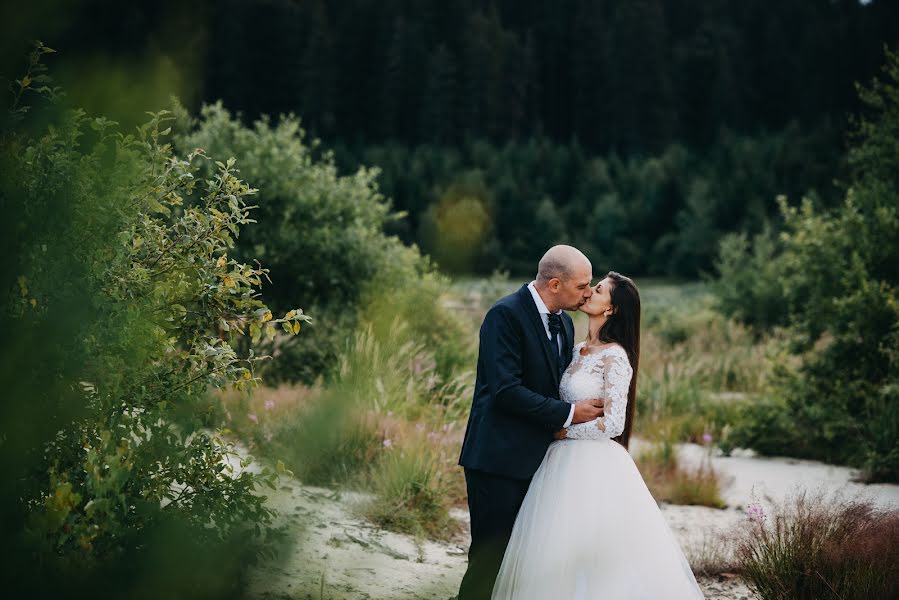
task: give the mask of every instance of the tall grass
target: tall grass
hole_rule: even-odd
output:
[[[770,516],[757,507],[737,551],[743,576],[762,600],[887,600],[899,597],[899,511],[879,511],[868,501],[859,500],[827,499],[821,494],[811,496],[801,493],[776,507]]]
[[[644,308],[640,373],[635,429],[637,435],[659,440],[660,431],[672,431],[677,441],[700,442],[705,434],[711,434],[721,449],[729,453],[728,434],[745,404],[756,401],[768,392],[771,375],[770,355],[778,348],[775,337],[759,339],[747,328],[715,311],[713,296],[705,285],[696,283],[675,285],[650,283],[640,287]]]
[[[335,372],[318,387],[310,388],[299,385],[257,389],[248,395],[221,395],[222,414],[235,432],[265,456],[282,461],[305,484],[325,486],[345,486],[368,492],[371,498],[360,507],[360,513],[382,527],[404,533],[445,539],[457,534],[458,524],[449,517],[449,508],[465,501],[464,479],[457,463],[461,426],[470,403],[473,374],[453,370],[448,377],[441,376],[433,350],[412,338],[405,322],[397,318],[386,327],[365,326],[348,341]]]
[[[635,461],[646,484],[656,501],[684,505],[700,505],[723,509],[726,505],[720,494],[720,477],[708,460],[693,468],[687,467],[679,462],[675,446],[669,436],[637,454]]]
[[[426,433],[422,427],[417,434],[388,438],[392,443],[384,449],[378,461],[367,475],[366,488],[372,492],[372,498],[361,507],[362,514],[376,524],[387,529],[418,536],[446,539],[456,534],[460,528],[459,522],[449,516],[448,509],[453,503],[464,499],[464,483],[456,467],[455,444],[451,444],[452,452],[447,452],[446,444],[441,444],[434,432]]]

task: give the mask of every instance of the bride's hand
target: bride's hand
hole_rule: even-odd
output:
[[[567,429],[564,428],[554,433],[554,438],[555,440],[559,440],[566,439],[567,435]]]

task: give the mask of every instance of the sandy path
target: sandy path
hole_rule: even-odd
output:
[[[360,494],[308,487],[291,478],[284,478],[279,489],[269,494],[269,505],[277,509],[296,544],[276,560],[265,563],[250,573],[250,596],[260,598],[337,599],[432,599],[447,600],[455,595],[466,565],[466,551],[469,541],[467,530],[453,543],[422,541],[378,529],[356,516],[355,507],[366,497]],[[730,508],[722,510],[693,506],[662,505],[660,509],[694,565],[712,548],[721,549],[721,534],[740,524],[745,518],[744,507],[755,498],[763,502],[780,501],[799,487],[814,490],[860,492],[884,508],[899,508],[899,485],[863,485],[852,482],[853,470],[810,461],[760,458],[744,453],[731,457],[711,457],[712,463],[726,481],[723,495]],[[713,578],[699,577],[700,584],[709,600],[751,600],[755,597],[738,577],[718,576]],[[678,448],[680,456],[688,464],[704,460],[706,449],[686,443]],[[454,516],[467,524],[467,511],[456,510]]]

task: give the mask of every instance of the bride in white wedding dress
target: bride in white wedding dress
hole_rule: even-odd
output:
[[[612,271],[596,287],[593,296],[579,309],[589,315],[588,339],[575,347],[574,359],[560,380],[560,398],[570,403],[597,397],[605,399],[604,417],[559,431],[533,478],[518,515],[493,591],[493,600],[674,600],[704,598],[681,549],[626,449],[634,412],[635,378],[639,357],[640,299],[633,281]]]

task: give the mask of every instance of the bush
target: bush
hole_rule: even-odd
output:
[[[894,266],[899,263],[899,212],[897,206],[899,159],[892,136],[899,127],[899,58],[888,51],[883,81],[858,90],[868,112],[857,124],[849,157],[854,177],[841,205],[825,211],[806,199],[798,209],[780,201],[784,227],[776,251],[771,251],[769,238],[756,238],[752,251],[742,241],[735,237],[722,248],[722,280],[718,287],[723,306],[752,323],[756,301],[762,305],[758,315],[768,314],[769,307],[781,306],[782,317],[760,317],[754,324],[762,329],[774,321],[788,322],[794,350],[801,358],[799,366],[783,365],[776,386],[787,410],[782,419],[790,421],[797,434],[785,437],[779,452],[852,464],[864,468],[869,479],[899,481],[899,454],[895,449],[899,403],[895,383],[899,378],[899,362],[896,349],[899,338],[899,276]],[[763,277],[776,279],[757,282],[765,288],[761,295],[750,292],[750,282],[759,275],[753,268],[761,268]],[[749,259],[740,267],[741,255]]]
[[[777,238],[771,229],[767,228],[750,240],[746,233],[731,233],[722,238],[715,266],[719,276],[713,285],[719,301],[719,308],[724,314],[735,318],[759,330],[787,324],[789,316],[785,300],[784,279],[781,265],[776,256],[779,247]]]
[[[741,571],[751,588],[763,600],[874,600],[895,598],[899,592],[899,514],[895,511],[877,511],[868,501],[827,499],[820,495],[810,497],[802,493],[775,508],[769,517],[758,505],[751,510],[749,523],[737,550]]]
[[[89,581],[99,572],[117,581],[131,581],[139,562],[174,569],[150,589],[193,596],[234,594],[241,570],[235,567],[270,553],[277,532],[258,488],[273,485],[275,474],[266,469],[258,476],[228,462],[233,449],[215,432],[204,432],[197,408],[207,386],[251,386],[258,355],[240,356],[230,343],[238,333],[257,340],[276,326],[294,330],[305,317],[296,309],[280,320],[255,296],[266,271],[226,256],[249,217],[247,198],[255,192],[237,177],[233,161],[218,162],[199,177],[197,165],[214,163],[200,151],[178,157],[165,141],[171,117],[164,111],[156,114],[133,135],[119,134],[113,122],[75,109],[58,118],[51,110],[20,121],[2,133],[0,209],[11,218],[1,235],[12,269],[4,268],[2,283],[6,286],[2,313],[11,330],[3,345],[3,364],[14,383],[14,401],[3,404],[1,437],[10,456],[3,479],[9,509],[24,520],[22,530],[11,531],[11,539],[25,546],[7,556],[36,557],[47,569],[80,570],[78,581]],[[199,544],[234,570],[207,589],[198,590],[180,580],[203,561],[156,562],[162,531],[191,547]],[[32,58],[32,70],[50,50],[39,44]],[[20,79],[20,87],[47,80],[43,75]],[[41,585],[66,579],[42,576]]]
[[[407,322],[419,339],[435,350],[440,372],[445,376],[470,359],[471,343],[463,341],[469,333],[440,303],[448,284],[419,252],[384,234],[384,229],[401,219],[377,188],[378,169],[359,167],[351,175],[339,176],[331,155],[320,151],[317,139],[309,142],[298,118],[290,115],[273,122],[265,117],[247,127],[219,103],[202,107],[199,119],[189,121],[174,138],[179,149],[201,147],[212,153],[238,157],[242,175],[262,190],[256,195],[258,224],[248,228],[237,242],[238,256],[258,258],[268,266],[273,284],[266,290],[266,300],[276,310],[286,310],[300,301],[317,319],[304,335],[292,340],[275,340],[274,359],[266,372],[272,381],[300,381],[308,384],[332,372],[360,323],[373,322],[380,332],[398,316]]]

